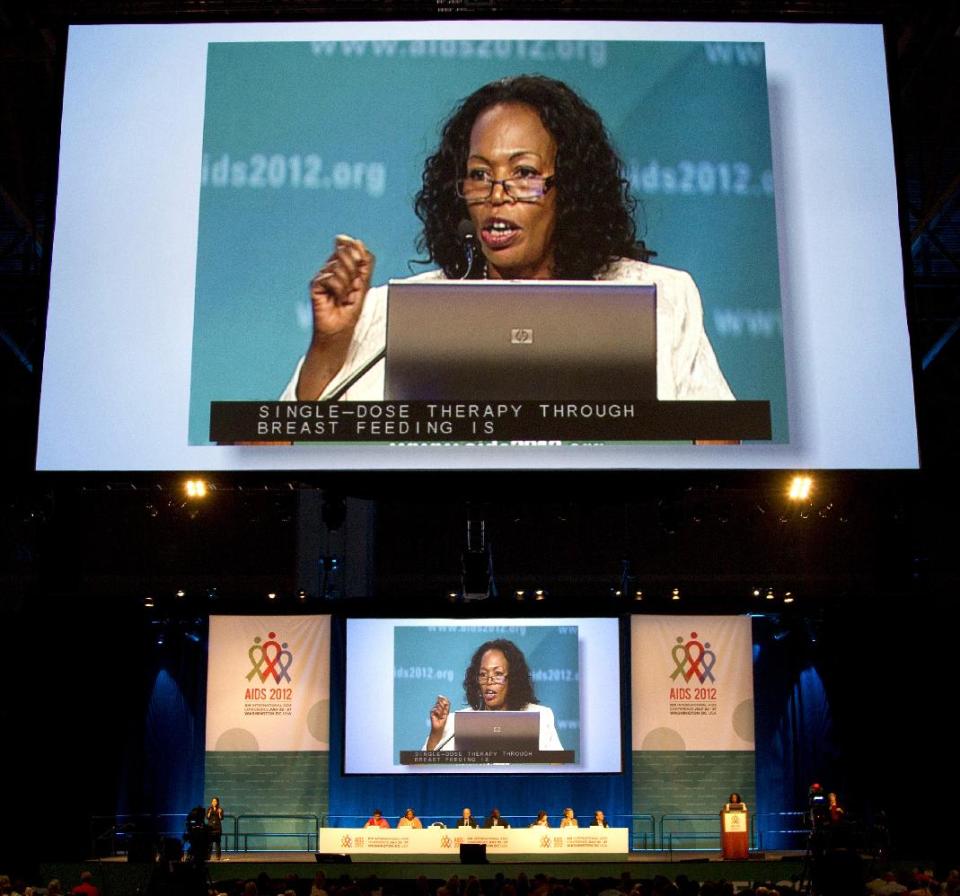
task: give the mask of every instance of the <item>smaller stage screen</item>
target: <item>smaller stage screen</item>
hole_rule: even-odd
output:
[[[619,657],[619,631],[617,619],[367,620],[356,619],[347,621],[346,695],[344,769],[347,774],[485,773],[512,772],[532,773],[621,772],[620,682]],[[371,737],[371,715],[379,721],[379,736]],[[379,670],[392,669],[386,681]]]

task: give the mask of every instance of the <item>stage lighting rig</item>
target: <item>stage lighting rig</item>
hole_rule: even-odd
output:
[[[486,540],[485,520],[467,519],[467,546],[461,557],[461,599],[466,600],[480,600],[496,596],[497,592],[493,577],[492,557],[489,545]]]
[[[188,479],[184,484],[184,490],[188,499],[195,500],[203,499],[207,497],[209,489],[207,483],[201,479]]]
[[[788,496],[791,501],[808,501],[811,496],[813,488],[813,481],[812,477],[806,474],[795,474],[791,480],[788,492]]]

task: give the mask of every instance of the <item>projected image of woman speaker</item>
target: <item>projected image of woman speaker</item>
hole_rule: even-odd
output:
[[[499,764],[574,765],[581,761],[580,722],[581,647],[577,625],[449,625],[397,626],[394,631],[394,746],[402,765]]]
[[[621,160],[614,151],[599,115],[564,82],[539,75],[520,75],[488,83],[463,100],[443,126],[439,147],[426,161],[414,208],[422,224],[418,247],[436,269],[417,276],[423,280],[603,280],[652,285],[657,287],[656,332],[657,397],[661,400],[686,399],[719,400],[734,398],[705,331],[700,293],[689,273],[649,263],[636,241],[635,206]],[[380,401],[383,397],[387,286],[371,287],[375,264],[373,250],[359,235],[335,238],[333,251],[311,282],[312,338],[281,399],[287,400],[346,399]]]
[[[488,734],[480,724],[466,734],[462,728],[475,720],[466,713],[501,712],[505,711],[534,714],[536,726],[534,733],[539,751],[560,751],[564,749],[556,729],[554,713],[549,707],[538,704],[530,669],[522,651],[511,640],[497,639],[482,644],[476,649],[464,674],[463,685],[466,705],[459,710],[460,722],[455,721],[457,714],[452,711],[450,698],[439,694],[430,712],[430,732],[423,746],[423,750],[462,750],[471,746],[467,739],[472,739],[474,748],[496,748],[495,734],[499,728],[508,737],[510,732],[503,731],[509,724],[509,718],[499,718]]]

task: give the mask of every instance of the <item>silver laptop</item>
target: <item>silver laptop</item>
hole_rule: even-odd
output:
[[[516,711],[457,711],[454,715],[455,746],[457,750],[468,751],[507,750],[539,750],[540,713],[536,712]]]
[[[529,281],[389,281],[385,394],[387,400],[656,400],[656,287],[599,281]]]

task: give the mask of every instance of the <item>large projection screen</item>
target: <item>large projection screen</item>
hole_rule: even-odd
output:
[[[521,774],[619,773],[622,769],[620,738],[620,704],[619,625],[616,619],[561,618],[452,620],[448,619],[347,619],[347,646],[344,751],[345,774]],[[508,737],[507,725],[523,714],[534,714],[534,744],[528,748],[500,747],[501,737]],[[435,744],[429,741],[433,708],[443,699],[450,707],[443,733]],[[462,723],[486,723],[494,727],[477,735],[484,746],[470,746],[462,741]],[[475,684],[478,671],[484,675],[503,672],[503,681]],[[375,715],[377,736],[370,736]]]
[[[912,468],[918,461],[883,33],[877,24],[501,22],[74,26],[69,30],[56,225],[38,443],[38,470],[118,470],[650,468]],[[638,229],[658,264],[690,273],[702,299],[703,329],[737,403],[769,402],[770,439],[723,445],[593,438],[589,420],[577,440],[544,440],[540,428],[483,440],[320,442],[222,445],[210,442],[210,402],[272,402],[280,397],[310,339],[309,279],[329,255],[336,234],[348,233],[366,241],[377,255],[374,284],[411,275],[419,224],[412,209],[425,157],[436,149],[439,128],[457,102],[486,82],[535,71],[566,82],[600,112],[639,205]],[[480,402],[478,416],[498,411]],[[673,301],[660,283],[659,301]]]

